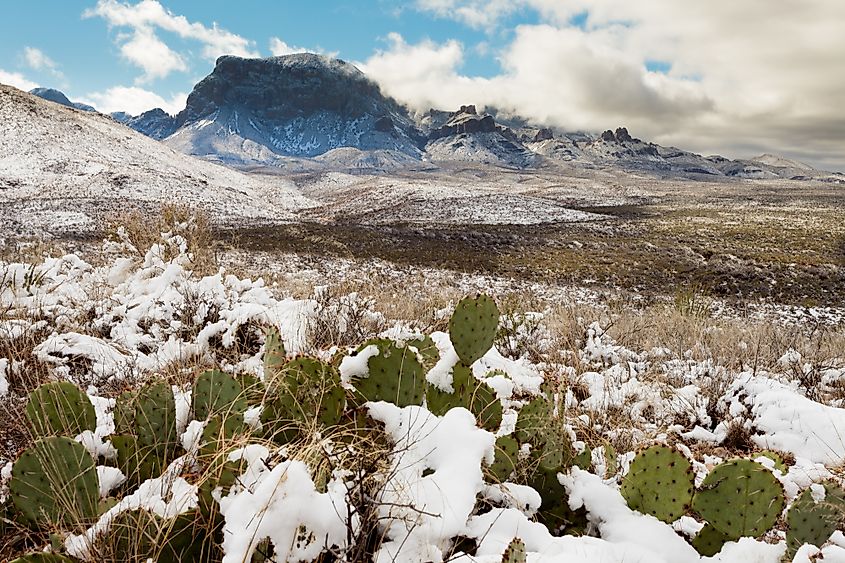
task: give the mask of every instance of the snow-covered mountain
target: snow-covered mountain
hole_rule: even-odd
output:
[[[96,112],[95,108],[89,105],[70,101],[64,93],[56,89],[50,88],[37,87],[29,91],[30,93],[42,98],[64,106],[90,112]]]
[[[64,226],[80,227],[90,222],[93,216],[126,209],[134,205],[157,204],[161,202],[183,202],[206,208],[222,221],[283,220],[292,218],[295,211],[313,205],[312,201],[300,195],[291,182],[279,177],[250,175],[187,156],[130,129],[103,114],[77,111],[0,84],[0,182],[0,206],[5,221],[19,222],[19,233],[31,229],[60,230]]]
[[[166,144],[188,154],[212,158],[228,164],[277,164],[281,157],[317,157],[340,147],[352,147],[365,151],[391,151],[418,159],[421,154],[419,133],[404,108],[381,93],[380,88],[350,63],[313,54],[298,54],[264,59],[248,59],[232,56],[220,56],[212,73],[196,85],[188,98],[186,108],[175,117],[176,131],[165,139]]]
[[[263,59],[249,59],[231,56],[220,57],[212,73],[196,85],[184,110],[174,117],[157,108],[135,117],[112,113],[113,118],[183,153],[226,164],[243,167],[268,166],[294,170],[335,169],[385,171],[454,162],[485,164],[514,169],[524,169],[564,163],[566,168],[614,169],[683,178],[728,177],[747,179],[811,179],[845,184],[845,175],[818,171],[807,165],[768,154],[750,160],[732,160],[718,156],[704,156],[673,147],[666,147],[633,137],[624,126],[598,134],[563,132],[542,124],[530,124],[518,117],[507,117],[491,108],[487,114],[468,104],[453,112],[433,109],[415,117],[407,109],[383,94],[378,86],[350,63],[314,54],[297,54]]]
[[[170,115],[160,108],[156,108],[145,112],[137,116],[132,116],[124,112],[120,112],[112,113],[111,116],[116,120],[145,135],[157,140],[162,140],[174,133],[177,127],[175,117]]]
[[[444,116],[442,112],[430,111],[427,115],[428,120],[422,123],[423,127],[428,126],[428,136],[430,140],[426,146],[426,159],[433,162],[444,161],[453,161],[474,162],[514,168],[527,168],[536,162],[536,155],[525,147],[511,130],[498,124],[491,114],[479,114],[473,105],[463,106],[456,112]]]

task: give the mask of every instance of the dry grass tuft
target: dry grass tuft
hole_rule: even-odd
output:
[[[199,274],[210,274],[217,271],[218,263],[209,215],[203,210],[181,204],[164,203],[157,214],[152,215],[139,210],[134,210],[119,214],[107,220],[105,229],[107,238],[117,241],[121,238],[118,233],[119,228],[126,233],[129,241],[137,250],[142,255],[154,245],[161,241],[161,233],[173,232],[185,238],[192,257],[192,269]]]

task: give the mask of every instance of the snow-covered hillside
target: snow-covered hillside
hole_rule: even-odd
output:
[[[93,216],[139,204],[167,202],[184,203],[208,209],[221,222],[236,222],[252,219],[285,221],[292,219],[295,211],[316,204],[299,194],[291,182],[277,177],[251,176],[181,154],[100,114],[75,110],[49,102],[7,86],[0,86],[0,205],[9,224],[4,226],[19,233],[61,229],[64,225],[76,229],[89,223]]]

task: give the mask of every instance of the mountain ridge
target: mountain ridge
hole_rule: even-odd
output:
[[[417,115],[383,93],[378,85],[351,63],[319,55],[306,53],[259,59],[224,56],[217,59],[214,70],[194,87],[183,110],[173,116],[156,107],[135,117],[116,112],[112,118],[183,153],[235,167],[269,167],[296,170],[331,168],[382,171],[452,162],[476,163],[514,169],[529,169],[539,166],[610,168],[688,178],[726,177],[744,179],[811,179],[845,184],[844,174],[825,172],[781,156],[764,154],[754,158],[731,160],[717,155],[705,156],[674,147],[666,147],[633,137],[624,126],[598,134],[569,132],[543,124],[533,124],[517,116],[504,117],[494,108],[480,113],[473,104],[461,106],[456,112],[433,109]]]

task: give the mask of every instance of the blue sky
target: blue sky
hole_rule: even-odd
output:
[[[500,70],[494,51],[507,43],[516,24],[536,22],[537,14],[525,9],[509,15],[502,26],[494,31],[473,28],[415,8],[397,0],[380,0],[367,2],[315,1],[311,2],[254,0],[229,1],[225,0],[162,0],[161,4],[170,12],[209,27],[215,24],[250,41],[253,50],[264,56],[270,56],[270,38],[278,38],[290,45],[332,53],[346,60],[364,61],[376,51],[387,47],[386,38],[389,33],[399,33],[411,44],[427,39],[440,43],[454,38],[468,46],[460,69],[473,75],[492,76]],[[112,25],[102,17],[83,15],[97,6],[96,0],[40,0],[36,2],[9,2],[4,7],[4,16],[0,21],[0,69],[18,74],[35,83],[61,89],[72,99],[91,97],[89,93],[104,91],[113,86],[139,83],[139,68],[120,55],[120,36],[129,32],[128,27]],[[195,83],[213,69],[213,62],[202,56],[197,42],[166,31],[158,31],[161,39],[184,56],[188,67],[160,78],[141,81],[144,88],[155,92],[166,98],[178,92],[189,91]],[[54,63],[54,67],[33,68],[26,56],[26,47],[37,49]]]
[[[193,85],[212,70],[215,58],[222,54],[264,56],[309,50],[337,56],[357,64],[389,94],[415,110],[450,109],[469,103],[509,111],[533,121],[567,130],[597,131],[626,125],[634,136],[707,154],[748,158],[764,152],[778,153],[828,169],[845,170],[845,117],[840,110],[845,83],[845,3],[841,0],[804,0],[800,3],[765,0],[710,0],[706,2],[667,0],[369,0],[356,1],[188,0],[42,0],[4,2],[0,31],[0,81],[27,89],[36,85],[58,87],[72,99],[93,104],[102,111],[124,110],[136,114],[157,106],[178,113]]]

